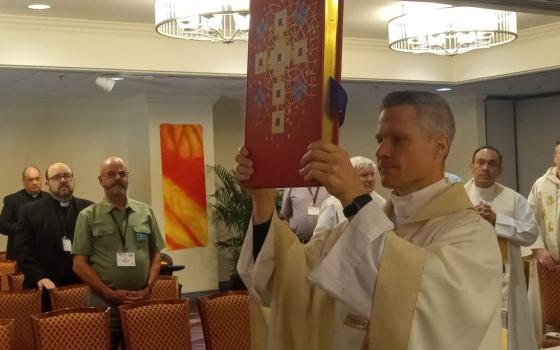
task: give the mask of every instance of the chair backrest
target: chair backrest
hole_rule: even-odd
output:
[[[560,327],[560,265],[556,265],[553,270],[549,270],[538,263],[537,265],[539,280],[541,299],[541,304],[543,325],[549,325],[557,327]],[[544,326],[543,329],[547,329]]]
[[[159,299],[176,299],[180,298],[179,291],[179,285],[177,276],[158,276],[153,286],[151,297],[152,300]]]
[[[15,320],[11,319],[0,319],[0,350],[12,350],[13,348],[12,344],[13,340],[14,326]]]
[[[49,295],[51,303],[52,310],[59,310],[67,308],[82,308],[86,307],[86,293],[88,288],[86,284],[75,284],[56,288],[49,290]]]
[[[236,350],[251,349],[250,318],[249,301],[247,291],[231,291],[200,297],[197,299],[206,347],[207,350]]]
[[[70,308],[31,316],[32,320],[36,349],[41,350],[57,350],[61,349],[70,350],[110,350],[111,346],[109,329],[110,315],[110,309],[90,308]]]
[[[33,334],[30,315],[41,313],[41,292],[38,290],[21,290],[19,291],[4,291],[0,292],[0,319],[14,319],[14,335],[13,348],[19,350],[30,350],[34,348]]]
[[[151,300],[125,305],[119,307],[126,349],[131,350],[191,349],[191,343],[189,313],[188,300],[182,299],[168,299],[166,300]]]
[[[11,274],[7,275],[8,278],[8,282],[9,290],[21,290],[23,289],[24,275],[20,273],[15,273],[17,274]]]
[[[0,262],[0,290],[4,291],[9,289],[8,279],[7,275],[12,274],[14,274],[17,270],[17,265],[16,261],[12,260],[3,260],[1,261]]]

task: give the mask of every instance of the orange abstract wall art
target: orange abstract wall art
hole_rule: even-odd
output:
[[[168,249],[172,250],[208,246],[208,227],[204,164],[203,139],[202,126],[197,124],[188,125],[178,124],[160,124],[160,133],[165,223],[165,236]]]

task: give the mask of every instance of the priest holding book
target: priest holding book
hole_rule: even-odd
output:
[[[440,349],[469,350],[500,350],[500,317],[501,265],[499,249],[493,227],[475,212],[462,184],[448,184],[444,177],[445,162],[455,133],[454,119],[450,106],[439,96],[428,92],[404,91],[391,93],[384,98],[376,136],[379,145],[376,152],[382,185],[394,191],[383,211],[366,192],[351,166],[346,152],[332,143],[321,141],[311,143],[301,161],[300,175],[307,181],[317,181],[342,203],[348,222],[313,236],[309,243],[302,245],[284,222],[275,215],[275,189],[249,188],[253,199],[253,215],[238,264],[238,270],[250,293],[252,302],[252,347],[260,349],[295,349],[316,350],[335,349],[333,342],[336,335],[351,330],[359,340],[360,348],[373,350]],[[237,179],[241,185],[252,178],[255,166],[247,149],[242,147],[237,156]],[[343,320],[335,317],[334,302],[344,303],[349,312]],[[256,304],[267,310],[269,317],[258,320]]]

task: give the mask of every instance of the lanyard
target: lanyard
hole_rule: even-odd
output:
[[[118,224],[116,219],[112,211],[111,210],[110,215],[118,230],[121,240],[123,250],[127,251],[126,242],[126,230],[128,226],[129,216],[129,212],[125,208],[125,214],[126,218],[125,220],[124,233],[122,227]]]
[[[313,202],[312,203],[314,207],[316,204],[316,202],[319,190],[319,187],[316,187],[315,195],[314,193],[313,195],[311,188],[307,187],[309,188],[307,188],[309,192],[313,199]]]
[[[67,212],[66,213],[66,218],[63,217],[63,212],[62,207],[56,208],[56,212],[60,226],[61,226],[63,236],[66,237],[68,234],[68,228],[73,209],[73,200],[71,200],[69,204],[66,208]],[[60,206],[59,202],[56,203]]]

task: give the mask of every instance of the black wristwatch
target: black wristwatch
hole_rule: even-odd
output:
[[[357,214],[359,210],[369,203],[372,199],[371,195],[369,194],[364,194],[354,198],[351,204],[350,204],[343,209],[344,217],[349,218]]]

